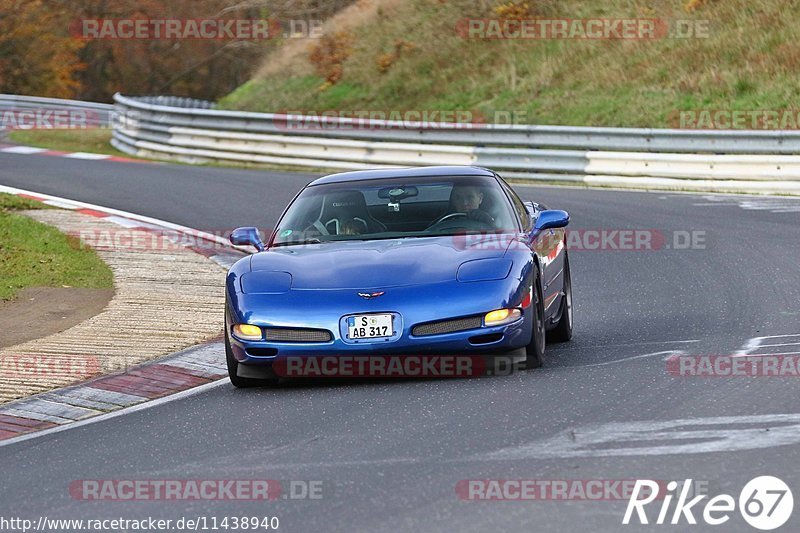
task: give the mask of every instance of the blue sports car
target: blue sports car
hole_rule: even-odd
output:
[[[256,227],[239,228],[230,235],[233,245],[252,245],[258,252],[240,260],[230,269],[226,281],[225,341],[229,377],[237,388],[271,383],[277,380],[273,367],[286,357],[351,356],[355,354],[372,357],[411,354],[496,354],[523,349],[526,368],[542,366],[546,337],[550,342],[568,341],[572,335],[572,294],[565,234],[569,213],[522,200],[500,176],[488,169],[465,166],[426,167],[345,172],[319,178],[302,189],[281,216],[275,229],[264,244]]]

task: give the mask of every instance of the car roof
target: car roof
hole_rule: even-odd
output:
[[[481,176],[494,177],[495,173],[483,167],[451,165],[453,166],[434,166],[399,168],[366,170],[337,173],[321,177],[311,182],[309,186],[324,184],[366,180],[414,177],[435,177],[439,176],[456,177],[462,176],[467,177]]]

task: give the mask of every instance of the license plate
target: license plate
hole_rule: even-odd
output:
[[[389,337],[393,335],[392,314],[372,314],[370,315],[358,315],[348,318],[348,338],[353,339],[372,338]]]

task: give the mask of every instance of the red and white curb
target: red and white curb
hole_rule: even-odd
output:
[[[57,156],[75,159],[94,161],[109,161],[133,163],[153,163],[152,161],[102,154],[82,152],[65,152],[41,148],[22,145],[15,145],[11,146],[0,147],[0,153],[6,153],[20,155],[34,155]]]
[[[7,445],[133,412],[200,392],[226,383],[227,371],[224,359],[224,346],[220,341],[187,349],[161,359],[134,367],[122,373],[96,378],[87,382],[58,389],[11,402],[0,407],[0,446]]]
[[[178,399],[176,393],[186,394],[223,383],[215,383],[227,376],[223,343],[215,342],[194,347],[129,369],[122,373],[99,377],[86,382],[16,400],[0,406],[0,445],[5,445],[92,421],[118,415],[168,399]],[[245,255],[245,249],[234,247],[222,237],[158,219],[68,199],[1,185],[0,193],[6,193],[42,202],[47,205],[76,211],[87,215],[100,217],[124,227],[158,231],[169,230],[189,235],[194,239],[203,239],[221,246],[190,248],[226,267]],[[219,253],[208,254],[208,249],[215,249]],[[219,248],[228,249],[220,254]]]

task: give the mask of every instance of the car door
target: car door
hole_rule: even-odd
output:
[[[546,313],[551,313],[558,308],[563,287],[564,254],[566,242],[566,233],[564,228],[547,229],[542,231],[536,231],[534,227],[538,215],[545,207],[531,202],[523,202],[513,190],[501,180],[504,187],[522,224],[522,231],[529,235],[528,241],[533,252],[537,254],[540,261],[544,300]]]
[[[539,257],[542,268],[542,275],[545,307],[546,315],[556,311],[559,305],[564,285],[564,276],[566,241],[566,228],[553,228],[540,231],[532,229],[533,241],[533,247]],[[544,206],[529,202],[534,222],[538,217],[538,213],[544,210]]]

